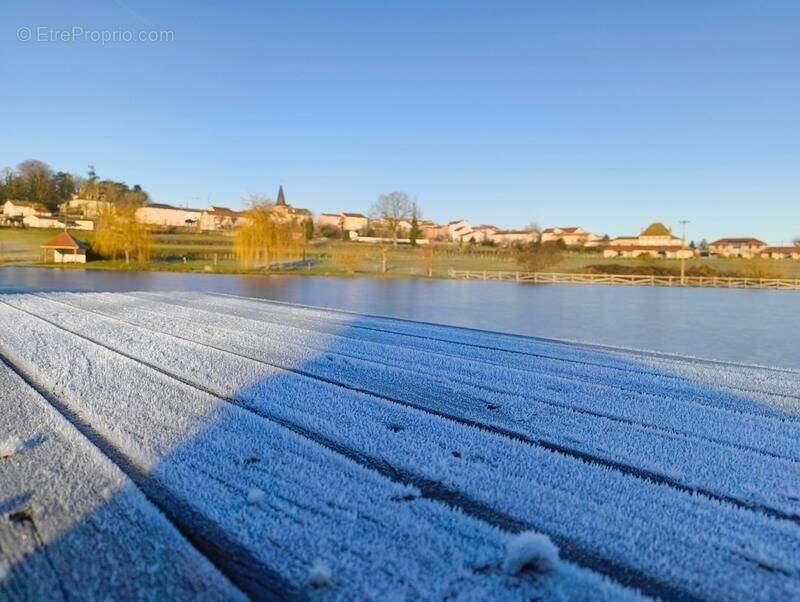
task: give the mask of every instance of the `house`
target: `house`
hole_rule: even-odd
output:
[[[602,246],[604,242],[604,238],[598,235],[592,233],[588,233],[588,235],[582,246],[585,248],[596,248]]]
[[[486,242],[491,242],[493,235],[501,229],[493,225],[486,224],[482,224],[473,228],[472,238],[477,242],[481,243]]]
[[[50,215],[41,215],[35,214],[33,215],[28,215],[22,218],[23,225],[32,228],[71,229],[92,231],[95,227],[95,221],[91,219],[78,219],[67,217],[57,217]]]
[[[602,238],[599,236],[586,231],[580,227],[551,227],[541,231],[541,243],[551,243],[560,240],[568,247],[598,246]]]
[[[781,247],[767,247],[762,250],[760,254],[760,258],[781,259],[785,259],[800,260],[800,246],[789,247],[783,246]]]
[[[370,221],[368,217],[360,213],[344,212],[338,213],[324,213],[320,214],[318,221],[319,226],[329,226],[337,228],[343,231],[364,233],[369,229]]]
[[[605,247],[603,254],[605,258],[618,257],[634,258],[645,254],[652,257],[675,258],[688,258],[693,256],[693,251],[686,249],[681,238],[674,236],[669,228],[660,222],[656,222],[641,231],[638,237],[627,236],[615,238]]]
[[[723,238],[709,243],[708,251],[710,256],[752,258],[760,255],[767,247],[766,243],[758,239],[750,237],[742,237],[740,238]]]
[[[2,222],[14,225],[20,225],[32,228],[67,228],[85,230],[94,230],[94,220],[80,219],[76,220],[54,216],[45,206],[39,203],[13,200],[8,200],[3,205]]]
[[[209,206],[209,208],[202,213],[199,220],[199,226],[202,231],[211,231],[230,230],[236,227],[242,218],[242,213],[225,207],[215,206]]]
[[[526,244],[536,242],[539,236],[535,230],[496,230],[491,238],[491,241],[499,245]]]
[[[53,214],[43,205],[39,203],[33,202],[14,200],[7,200],[3,205],[3,213],[4,221],[20,223],[22,218],[33,215],[49,216]]]
[[[393,237],[391,223],[395,220],[377,219],[369,220],[369,229],[375,231],[381,235]],[[410,220],[404,219],[400,219],[395,221],[397,233],[398,236],[406,236],[409,234],[412,225]]]
[[[425,240],[432,241],[444,241],[449,240],[449,231],[447,225],[440,225],[430,221],[421,222],[420,225],[422,236]]]
[[[137,220],[145,224],[166,227],[191,227],[199,224],[202,215],[205,210],[176,207],[166,204],[151,203],[143,206],[136,210],[136,216]]]
[[[353,213],[343,212],[340,214],[342,222],[341,228],[346,231],[364,232],[368,229],[369,223],[368,217],[359,213]]]
[[[458,242],[463,241],[468,242],[473,233],[473,229],[468,221],[464,219],[456,220],[450,222],[446,225],[447,231],[447,236],[451,241]]]
[[[66,230],[55,237],[40,245],[42,252],[42,258],[44,263],[48,263],[48,255],[52,253],[52,259],[54,263],[86,263],[86,254],[87,246],[82,242],[77,240],[70,234]]]
[[[61,204],[60,208],[65,215],[80,216],[87,218],[97,218],[106,209],[112,205],[109,201],[80,198],[76,195],[71,199]]]
[[[327,226],[338,228],[342,227],[341,226],[341,213],[320,213],[318,219],[318,226],[322,227]]]

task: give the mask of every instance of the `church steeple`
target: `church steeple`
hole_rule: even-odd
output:
[[[287,204],[285,200],[285,198],[283,190],[282,185],[280,185],[277,197],[276,204],[278,206],[286,206]]]

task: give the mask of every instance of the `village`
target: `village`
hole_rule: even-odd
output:
[[[197,2],[193,1],[4,2],[2,133],[0,149],[0,602],[800,602],[800,118],[800,2],[512,2]]]
[[[727,237],[698,245],[674,234],[671,228],[655,221],[635,235],[611,238],[593,233],[579,226],[551,226],[542,230],[531,228],[519,230],[502,228],[488,224],[472,225],[468,219],[457,219],[442,225],[431,220],[419,220],[414,225],[415,215],[404,215],[395,220],[397,244],[422,244],[441,243],[498,246],[521,246],[540,243],[557,245],[563,249],[600,251],[605,258],[636,258],[642,256],[654,258],[687,259],[695,256],[751,259],[755,258],[800,260],[800,246],[771,246],[755,237]],[[42,203],[13,200],[4,201],[0,215],[0,226],[13,227],[93,231],[98,217],[102,212],[113,208],[113,202],[83,197],[76,193],[71,199],[61,204],[57,213],[50,211]],[[236,228],[247,221],[247,212],[213,204],[204,209],[177,206],[160,203],[147,203],[136,209],[136,220],[155,229],[182,232],[212,232],[233,234]],[[316,218],[309,209],[294,206],[286,202],[283,186],[279,186],[273,210],[286,219],[313,221],[316,234],[328,237],[336,236],[353,242],[380,243],[389,241],[387,220],[380,217],[371,217],[359,212],[320,213]],[[84,261],[83,257],[71,254],[55,261]],[[412,242],[411,233],[415,227],[418,231]]]
[[[728,237],[698,244],[676,235],[671,228],[660,222],[653,222],[636,234],[611,238],[594,233],[579,226],[551,226],[546,228],[506,229],[488,224],[472,225],[468,219],[459,219],[443,224],[409,215],[397,216],[390,225],[385,218],[369,216],[359,212],[321,213],[315,218],[311,210],[288,204],[281,185],[271,210],[281,219],[313,224],[312,229],[316,236],[368,244],[426,245],[431,244],[472,245],[520,248],[530,244],[554,245],[563,250],[584,251],[610,258],[646,258],[687,259],[692,257],[800,260],[800,246],[771,246],[756,237]],[[95,198],[82,198],[78,192],[71,199],[60,204],[56,213],[41,203],[6,199],[0,214],[0,226],[22,228],[85,231],[94,231],[98,217],[105,211],[113,210],[113,202]],[[160,203],[145,203],[135,210],[135,219],[153,230],[180,233],[213,233],[231,235],[248,220],[247,212],[211,204],[205,209],[176,206]],[[43,250],[54,250],[53,261],[57,263],[86,262],[85,248],[70,242],[62,253],[50,240]]]

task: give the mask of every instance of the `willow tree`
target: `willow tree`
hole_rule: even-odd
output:
[[[270,201],[259,197],[250,199],[250,206],[237,228],[234,241],[234,249],[239,262],[243,267],[250,268],[264,267],[268,270],[273,263],[280,263],[288,259],[295,259],[299,256],[304,232],[303,223],[290,214],[278,213]]]
[[[141,205],[137,203],[122,203],[102,208],[96,224],[96,230],[93,247],[99,254],[110,257],[115,260],[121,255],[125,257],[125,263],[130,264],[132,257],[138,262],[146,262],[150,257],[152,243],[149,231],[145,225],[137,219],[136,211]]]

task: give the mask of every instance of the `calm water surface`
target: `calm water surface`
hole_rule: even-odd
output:
[[[111,271],[0,267],[0,293],[39,290],[88,291],[212,291],[442,323],[516,333],[605,344],[743,362],[800,368],[800,292],[790,291],[649,288],[582,285],[524,285],[491,282],[358,279],[297,276],[248,276],[144,272],[126,273]]]

